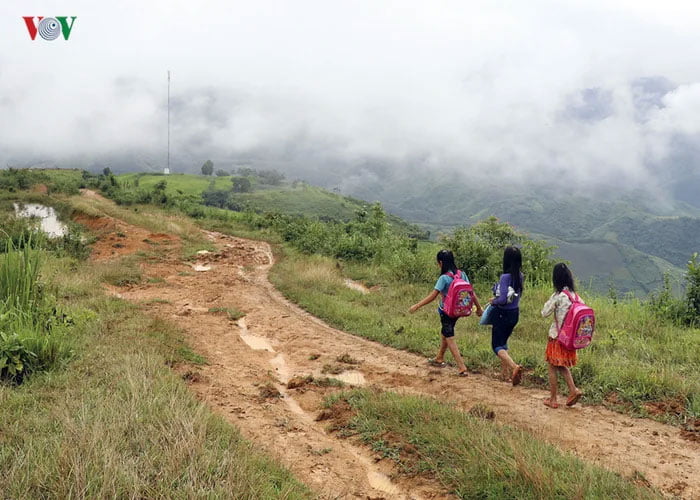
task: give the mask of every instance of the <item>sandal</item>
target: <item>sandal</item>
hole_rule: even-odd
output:
[[[447,363],[443,361],[441,362],[434,359],[430,359],[426,362],[431,366],[441,368],[443,368],[447,366]]]
[[[549,407],[555,409],[559,407],[558,403],[552,403],[550,398],[546,398],[543,402],[544,405]]]
[[[569,397],[566,402],[566,406],[570,407],[575,405],[580,399],[582,395],[582,391],[578,390],[577,391],[577,392]]]
[[[521,383],[523,371],[523,367],[519,364],[514,370],[512,376],[512,385],[515,386],[519,385]]]
[[[458,372],[458,376],[461,377],[466,377],[468,376],[468,372],[469,371],[466,370]]]

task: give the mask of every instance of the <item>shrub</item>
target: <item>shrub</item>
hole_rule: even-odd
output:
[[[700,262],[698,262],[698,253],[694,253],[687,264],[687,270],[686,277],[687,281],[686,300],[688,311],[688,322],[691,323],[696,324],[700,322]]]
[[[552,256],[554,248],[540,241],[536,241],[517,231],[510,224],[500,223],[496,217],[490,217],[470,227],[457,228],[451,236],[443,237],[442,241],[455,255],[457,266],[466,272],[473,280],[486,281],[496,281],[501,274],[503,250],[506,246],[513,245],[520,247],[523,255],[523,271],[529,283],[549,283],[554,262]]]
[[[33,362],[38,356],[27,348],[16,334],[10,334],[0,331],[0,379],[9,380],[20,383],[26,372],[30,370]]]
[[[700,324],[700,262],[698,262],[698,254],[694,252],[687,264],[685,296],[680,298],[673,293],[668,273],[664,273],[663,285],[659,291],[651,294],[646,305],[657,317],[668,320],[679,326],[694,326]]]
[[[0,378],[19,383],[30,373],[52,367],[60,360],[66,359],[72,355],[72,350],[62,334],[64,330],[60,328],[72,324],[72,320],[57,310],[54,299],[44,294],[44,285],[38,280],[41,262],[40,253],[29,240],[19,249],[14,247],[10,241],[5,244],[11,250],[0,259]]]

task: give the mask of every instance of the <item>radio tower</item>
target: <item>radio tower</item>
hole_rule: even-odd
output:
[[[164,174],[170,174],[170,69],[167,73],[168,77],[168,82],[167,105],[167,165],[164,170]]]

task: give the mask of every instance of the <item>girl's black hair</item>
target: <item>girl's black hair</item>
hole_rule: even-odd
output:
[[[560,293],[564,287],[568,287],[569,290],[573,292],[575,291],[573,275],[571,271],[565,263],[559,263],[554,266],[552,276],[552,280],[554,288]]]
[[[509,273],[511,277],[512,286],[516,293],[522,293],[523,285],[521,273],[522,263],[522,256],[520,251],[517,247],[511,246],[505,247],[503,258],[503,273],[505,274]]]
[[[441,263],[441,275],[450,272],[454,273],[458,270],[454,260],[454,254],[449,250],[443,249],[438,252],[436,257],[437,261]]]

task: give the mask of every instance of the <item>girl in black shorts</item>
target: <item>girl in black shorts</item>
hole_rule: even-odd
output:
[[[446,273],[456,274],[458,270],[454,260],[454,256],[452,252],[448,250],[442,250],[436,255],[437,264],[440,269],[440,276],[435,285],[434,289],[422,300],[410,307],[409,312],[413,313],[421,307],[431,302],[440,294],[441,298],[438,310],[441,323],[441,344],[437,356],[429,361],[430,365],[441,367],[447,366],[443,358],[448,348],[456,361],[460,376],[467,376],[467,369],[459,352],[454,336],[454,328],[458,318],[453,318],[445,314],[443,310],[443,300],[453,280],[453,278]],[[481,316],[482,309],[475,294],[474,299],[477,315]],[[468,282],[467,275],[461,270],[461,278]]]

